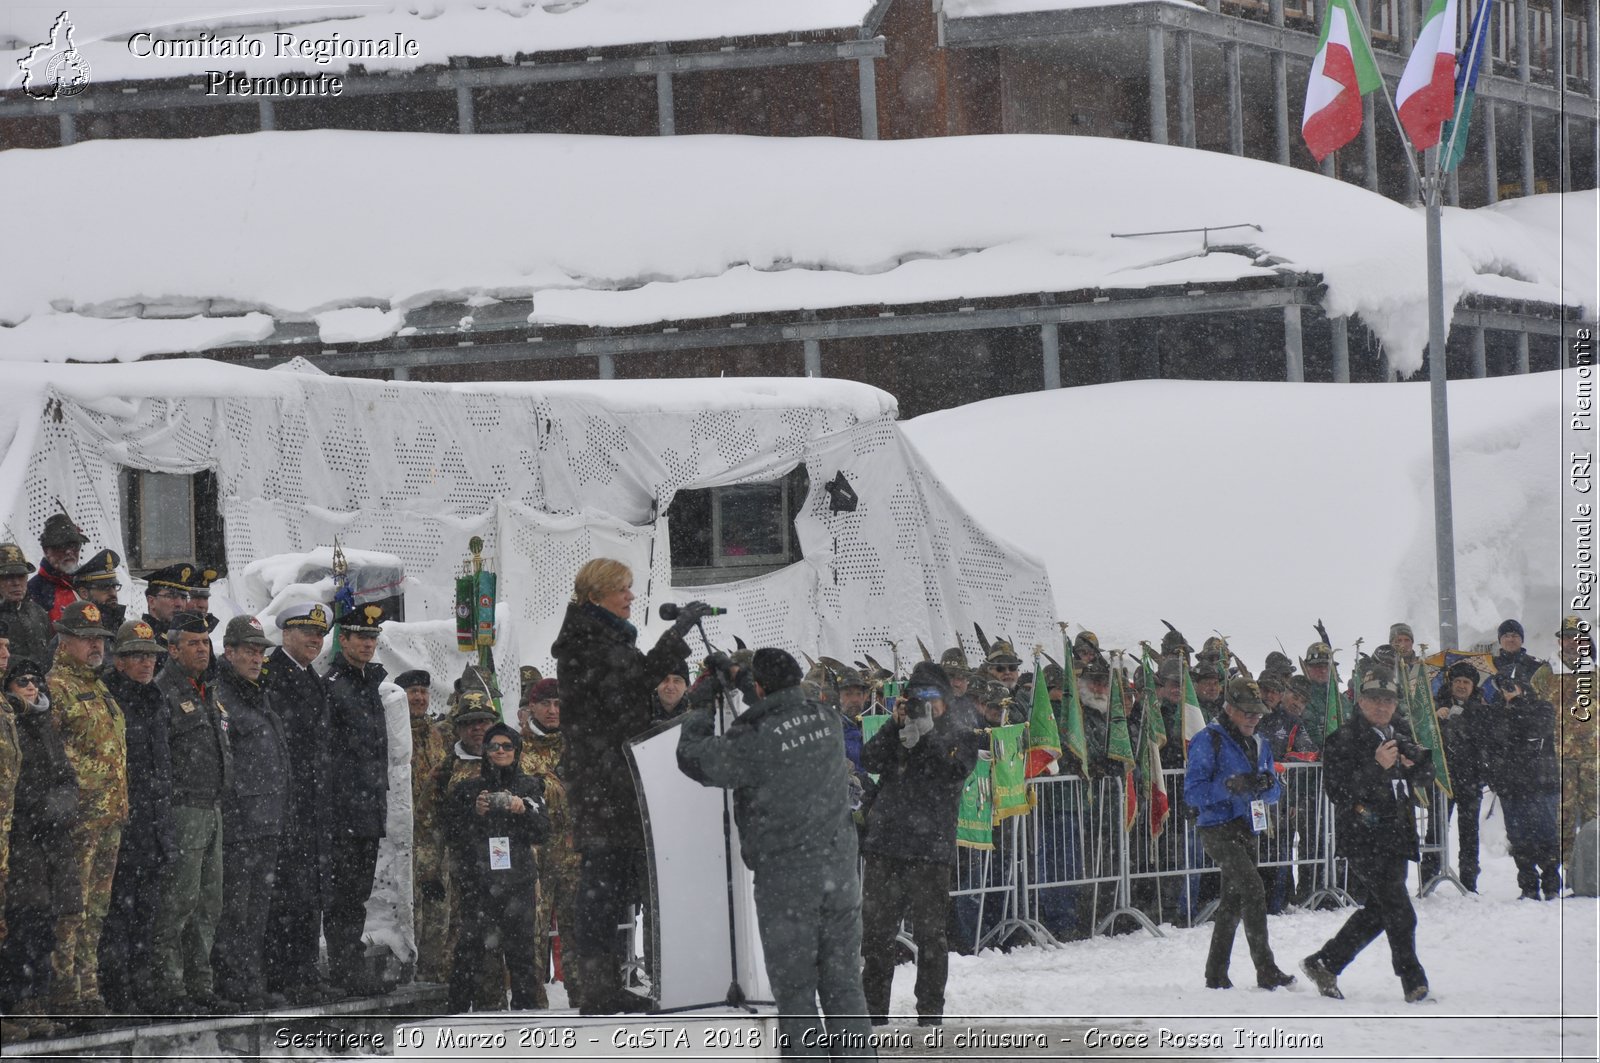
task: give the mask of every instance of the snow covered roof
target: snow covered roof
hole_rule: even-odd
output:
[[[287,73],[343,72],[355,61],[371,71],[394,71],[449,64],[451,57],[497,57],[511,62],[517,55],[669,42],[814,34],[860,27],[873,7],[873,0],[422,0],[264,9],[240,0],[200,3],[72,7],[76,44],[99,83],[188,76],[219,67],[261,77]],[[2,88],[15,88],[20,77],[16,63],[30,45],[45,39],[60,8],[23,4],[0,18],[0,63],[9,76]],[[415,53],[351,58],[336,54],[325,64],[279,49],[275,32],[289,33],[297,40],[414,40]],[[142,39],[130,52],[129,37],[142,31],[157,39],[198,38],[202,32],[247,42],[243,55],[189,57],[154,54]],[[262,55],[248,54],[258,43]]]
[[[1016,14],[1048,12],[1154,2],[1174,3],[1183,6],[1201,6],[1189,0],[938,0],[945,17],[954,19]]]
[[[1269,163],[1196,150],[1101,138],[1015,135],[875,142],[824,138],[488,136],[308,131],[162,141],[91,141],[60,149],[0,152],[0,200],[23,203],[48,188],[58,209],[23,212],[10,221],[12,246],[71,250],[35,256],[0,293],[0,360],[113,360],[255,342],[286,322],[325,343],[371,341],[406,333],[406,312],[437,303],[461,303],[532,325],[626,326],[753,313],[1267,278],[1283,272],[1320,276],[1329,315],[1358,315],[1376,332],[1401,372],[1420,366],[1426,331],[1422,215],[1354,185]],[[1481,270],[1534,301],[1561,298],[1562,256],[1593,244],[1595,191],[1559,197],[1570,206],[1452,213],[1445,226],[1447,299],[1452,303]],[[1208,237],[1233,248],[1204,254],[1199,232],[1141,236],[1152,231],[1240,225]],[[1594,316],[1594,288],[1569,269],[1565,289]]]

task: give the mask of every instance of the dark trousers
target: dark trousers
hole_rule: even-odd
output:
[[[113,1013],[135,1011],[149,991],[155,916],[160,906],[161,867],[156,861],[136,858],[126,845],[121,850],[113,882],[109,908],[102,928],[98,955],[99,975],[102,996]]]
[[[328,949],[330,979],[337,983],[367,976],[363,938],[366,914],[366,902],[372,891],[379,844],[379,838],[335,837],[331,845],[331,898],[323,917],[323,927]]]
[[[754,896],[766,970],[778,1012],[781,1053],[784,1058],[828,1058],[830,1053],[817,1016],[819,999],[828,1035],[850,1034],[848,1054],[871,1053],[872,1049],[858,1047],[870,1033],[860,967],[862,933],[861,912],[862,893],[857,870],[855,839],[852,833],[831,859],[761,867],[755,873]]]
[[[1552,791],[1545,793],[1517,794],[1500,794],[1501,804],[1505,814],[1505,825],[1508,847],[1517,867],[1518,886],[1523,892],[1538,895],[1541,886],[1550,899],[1558,896],[1561,888],[1560,863],[1560,844],[1558,822],[1559,792]]]
[[[1242,920],[1252,961],[1259,976],[1276,967],[1268,939],[1265,890],[1256,864],[1257,838],[1243,819],[1235,819],[1217,826],[1199,828],[1199,835],[1206,854],[1220,869],[1220,900],[1213,917],[1213,931],[1206,966],[1207,979],[1219,979],[1227,975],[1237,928]]]
[[[465,884],[461,894],[465,904],[453,956],[449,985],[449,1007],[452,1014],[470,1011],[479,995],[487,962],[493,960],[492,968],[497,976],[502,957],[511,987],[511,1009],[524,1010],[548,1006],[539,1002],[542,976],[537,966],[537,889],[531,881],[521,888],[495,888],[476,882]],[[494,998],[503,1003],[502,982],[496,976]]]
[[[24,1001],[33,1000],[42,1003],[48,995],[52,972],[50,958],[55,948],[57,913],[46,908],[17,906],[13,904],[4,910],[9,933],[0,949],[0,1006],[7,1012],[16,1012]]]
[[[267,988],[278,991],[318,981],[317,967],[322,918],[321,873],[318,857],[318,842],[314,835],[303,832],[283,834],[277,853],[277,866],[268,920],[269,930],[264,940],[263,961]]]
[[[917,951],[916,1004],[919,1018],[940,1018],[943,1014],[948,965],[947,922],[949,906],[948,884],[950,873],[949,864],[899,859],[868,853],[863,881],[862,929],[864,966],[862,978],[867,1009],[875,1022],[887,1018],[896,956],[896,932],[902,917],[910,922]]]
[[[1426,977],[1415,951],[1416,917],[1407,888],[1407,861],[1404,857],[1356,855],[1349,858],[1351,878],[1363,888],[1364,902],[1316,955],[1335,976],[1344,970],[1363,949],[1381,934],[1387,934],[1394,970],[1407,990],[1426,983]]]
[[[602,1004],[614,998],[622,989],[622,940],[618,926],[630,920],[631,906],[637,902],[641,893],[642,852],[634,849],[597,849],[584,852],[579,874],[575,934],[583,966],[581,981],[584,1000]]]
[[[238,999],[259,995],[262,990],[262,952],[270,909],[279,843],[277,834],[224,842],[224,906],[213,949],[213,966],[222,996]]]
[[[1479,856],[1479,820],[1482,792],[1481,785],[1468,786],[1457,784],[1457,799],[1449,801],[1442,814],[1436,809],[1432,810],[1429,821],[1429,839],[1432,844],[1440,844],[1448,827],[1449,818],[1454,813],[1458,822],[1458,846],[1455,854],[1458,873],[1463,885],[1470,890],[1475,890],[1480,867]],[[1423,855],[1421,863],[1421,880],[1425,883],[1439,873],[1440,863],[1437,851]]]

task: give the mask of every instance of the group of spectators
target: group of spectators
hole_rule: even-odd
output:
[[[822,1002],[830,1033],[862,1033],[847,1015],[885,1023],[902,919],[916,941],[918,1020],[943,1021],[958,801],[994,727],[1027,719],[1032,674],[1004,639],[972,667],[959,647],[913,667],[876,734],[863,742],[862,716],[885,710],[882,676],[825,658],[808,673],[776,648],[711,661],[691,685],[689,632],[711,609],[691,602],[649,650],[636,645],[631,570],[602,558],[582,566],[555,645],[556,677],[523,668],[516,726],[502,721],[493,677],[464,675],[442,726],[431,718],[427,672],[399,675],[411,709],[416,977],[448,984],[451,1011],[545,1007],[553,968],[584,1015],[646,1010],[650,1002],[624,985],[625,925],[646,892],[644,829],[625,744],[663,720],[683,715],[679,764],[700,782],[732,788],[774,990],[793,1045]],[[361,938],[388,809],[388,734],[374,656],[385,615],[375,604],[334,611],[313,601],[278,614],[279,646],[248,616],[228,622],[216,657],[206,597],[220,570],[187,563],[147,574],[146,614],[126,620],[110,550],[78,564],[83,535],[61,514],[47,526],[38,571],[15,544],[0,544],[0,667],[8,711],[0,714],[0,807],[11,819],[0,854],[0,998],[8,1037],[41,1036],[117,1013],[186,1014],[257,1010],[384,991]],[[1433,669],[1415,655],[1410,627],[1398,623],[1340,696],[1343,727],[1324,734],[1333,649],[1315,642],[1298,664],[1274,652],[1256,677],[1217,639],[1197,651],[1169,630],[1149,676],[1123,673],[1130,737],[1140,742],[1142,713],[1159,712],[1168,736],[1183,736],[1187,677],[1208,727],[1189,744],[1169,739],[1159,764],[1187,772],[1173,802],[1191,806],[1201,843],[1224,872],[1206,984],[1226,988],[1234,926],[1244,923],[1259,985],[1288,984],[1265,939],[1271,893],[1254,868],[1254,837],[1279,799],[1278,764],[1323,758],[1342,845],[1384,852],[1380,863],[1350,855],[1366,901],[1349,930],[1301,965],[1324,993],[1366,940],[1386,929],[1399,964],[1407,936],[1404,863],[1417,857],[1411,795],[1433,777],[1397,694],[1421,682],[1433,689],[1460,825],[1459,878],[1476,888],[1478,803],[1487,784],[1502,802],[1523,897],[1561,896],[1561,865],[1581,824],[1595,817],[1594,724],[1573,711],[1593,672],[1588,626],[1570,617],[1559,631],[1560,661],[1546,665],[1523,650],[1521,624],[1507,620],[1494,655]],[[1070,684],[1083,710],[1086,763],[1030,758],[1029,774],[1121,775],[1107,747],[1114,663],[1087,631],[1041,677],[1058,714]],[[711,705],[737,692],[746,710],[726,733],[713,728]],[[1377,791],[1394,807],[1377,818],[1410,825],[1380,843],[1370,830]],[[1427,993],[1419,962],[1400,971],[1408,997]],[[312,670],[334,625],[338,643],[325,672]],[[1061,937],[1088,933],[1079,915]],[[1304,877],[1286,895],[1304,901]]]

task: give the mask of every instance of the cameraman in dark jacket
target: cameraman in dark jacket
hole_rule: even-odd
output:
[[[1408,1002],[1420,1001],[1428,995],[1428,982],[1415,950],[1416,917],[1406,888],[1407,862],[1419,859],[1413,794],[1430,789],[1433,782],[1432,752],[1417,746],[1408,730],[1394,724],[1399,692],[1393,672],[1374,666],[1364,676],[1358,698],[1358,712],[1326,738],[1323,751],[1325,793],[1335,809],[1337,850],[1348,859],[1350,872],[1365,889],[1365,902],[1321,949],[1302,960],[1302,969],[1325,997],[1343,999],[1336,978],[1380,933],[1388,936],[1393,966]]]
[[[542,975],[536,965],[538,871],[534,847],[545,842],[550,828],[542,778],[525,774],[520,769],[521,735],[502,722],[486,731],[480,777],[462,782],[449,793],[444,819],[462,881],[459,888],[463,911],[450,974],[449,1009],[460,1014],[472,1008],[486,954],[503,956],[511,987],[511,1008],[521,1010],[535,1008]],[[486,941],[497,937],[498,949],[490,949]]]
[[[1449,667],[1437,696],[1435,710],[1444,744],[1446,760],[1453,795],[1444,814],[1429,816],[1430,842],[1439,844],[1451,813],[1458,817],[1459,847],[1457,865],[1462,886],[1475,893],[1479,867],[1479,815],[1485,776],[1485,758],[1493,739],[1494,712],[1486,705],[1479,691],[1479,672],[1471,661],[1462,660]],[[1423,883],[1430,881],[1440,869],[1439,853],[1435,849],[1423,855],[1420,874]]]
[[[1493,722],[1488,757],[1489,781],[1504,807],[1508,846],[1516,864],[1520,899],[1536,899],[1554,900],[1560,896],[1562,884],[1557,816],[1560,792],[1560,769],[1556,751],[1556,713],[1553,704],[1540,696],[1530,682],[1505,671],[1496,679],[1497,701],[1490,706]]]
[[[871,1051],[859,962],[861,947],[861,902],[856,837],[849,794],[850,766],[844,754],[843,722],[838,712],[804,696],[800,665],[782,649],[756,650],[748,672],[731,668],[725,658],[712,657],[714,672],[701,679],[680,732],[677,753],[680,770],[702,784],[732,789],[742,857],[754,873],[755,900],[765,963],[778,1012],[783,1057],[829,1057],[830,1038],[851,1054]],[[712,700],[718,690],[742,685],[748,707],[719,738],[715,733]],[[826,1040],[817,1021],[818,997],[827,1020]]]
[[[879,788],[868,815],[863,893],[863,983],[872,1024],[886,1024],[895,960],[895,933],[902,916],[909,917],[918,953],[916,995],[919,1024],[936,1025],[942,1023],[947,966],[948,885],[956,855],[956,819],[964,782],[976,764],[981,738],[971,719],[957,718],[947,710],[951,696],[946,673],[936,663],[917,663],[891,718],[862,750],[863,768],[880,776]]]

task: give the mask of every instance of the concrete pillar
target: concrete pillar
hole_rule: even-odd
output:
[[[875,64],[873,59],[869,57],[858,58],[858,80],[861,117],[861,137],[865,140],[878,140],[878,110],[875,75]]]
[[[260,97],[258,101],[258,122],[260,131],[270,131],[276,129],[275,118],[275,111],[273,101],[266,97]]]
[[[62,111],[58,117],[58,123],[60,135],[60,146],[67,146],[77,142],[75,116],[71,111]]]
[[[1043,372],[1043,385],[1045,389],[1058,389],[1062,387],[1059,347],[1059,324],[1049,323],[1040,326],[1042,368]]]
[[[1179,139],[1182,146],[1192,148],[1196,146],[1195,107],[1194,98],[1194,69],[1192,33],[1180,30],[1176,35],[1176,45],[1178,64]]]
[[[1528,332],[1520,332],[1517,336],[1517,356],[1516,373],[1525,375],[1529,372],[1530,364],[1530,338]]]
[[[1151,132],[1151,143],[1168,144],[1168,134],[1166,96],[1166,82],[1164,62],[1165,42],[1164,28],[1159,24],[1148,27],[1148,84]]]
[[[1236,156],[1244,156],[1244,139],[1242,115],[1242,82],[1239,45],[1235,42],[1228,42],[1223,45],[1227,90],[1227,119],[1230,153]]]
[[[1487,203],[1492,204],[1498,202],[1498,169],[1497,156],[1496,103],[1492,100],[1479,97],[1475,107],[1481,111],[1481,121],[1484,139],[1484,156]]]
[[[1487,376],[1486,344],[1485,329],[1481,327],[1471,329],[1472,373],[1473,377],[1481,379]]]
[[[1565,98],[1567,87],[1565,46],[1566,42],[1566,30],[1564,12],[1564,0],[1550,0],[1553,35],[1552,41],[1554,54],[1552,64],[1555,86],[1562,105],[1555,116],[1557,127],[1558,180],[1552,187],[1552,191],[1566,192],[1570,190],[1569,128],[1566,118]]]
[[[1363,112],[1362,145],[1365,174],[1364,186],[1368,189],[1377,192],[1380,188],[1380,177],[1378,169],[1376,137],[1375,108],[1374,99],[1370,94],[1363,99]]]
[[[814,378],[822,376],[822,362],[820,348],[820,341],[814,338],[808,338],[803,341],[804,363],[805,376]]]
[[[397,366],[392,371],[392,379],[396,381],[407,381],[411,379],[410,367],[404,366]]]
[[[1350,380],[1350,365],[1348,339],[1348,317],[1341,316],[1330,319],[1331,331],[1331,345],[1333,381],[1347,384]]]
[[[1285,379],[1290,382],[1304,382],[1303,332],[1300,305],[1290,305],[1283,308],[1285,332]]]
[[[1521,142],[1522,185],[1524,196],[1535,194],[1536,189],[1536,181],[1533,109],[1525,103],[1517,104],[1520,114],[1522,131]]]
[[[609,353],[600,353],[596,357],[598,379],[607,380],[615,379],[615,363],[614,356]]]
[[[656,82],[658,113],[658,136],[675,136],[674,92],[672,74],[666,71],[661,71],[656,74]]]
[[[458,116],[458,132],[462,134],[475,134],[475,114],[471,86],[460,84],[455,87]]]
[[[1273,84],[1273,106],[1276,160],[1281,165],[1290,165],[1289,113],[1288,94],[1287,59],[1283,53],[1275,51],[1270,55]]]
[[[1515,21],[1517,50],[1518,80],[1523,83],[1528,83],[1531,79],[1531,23],[1528,0],[1515,0]]]

